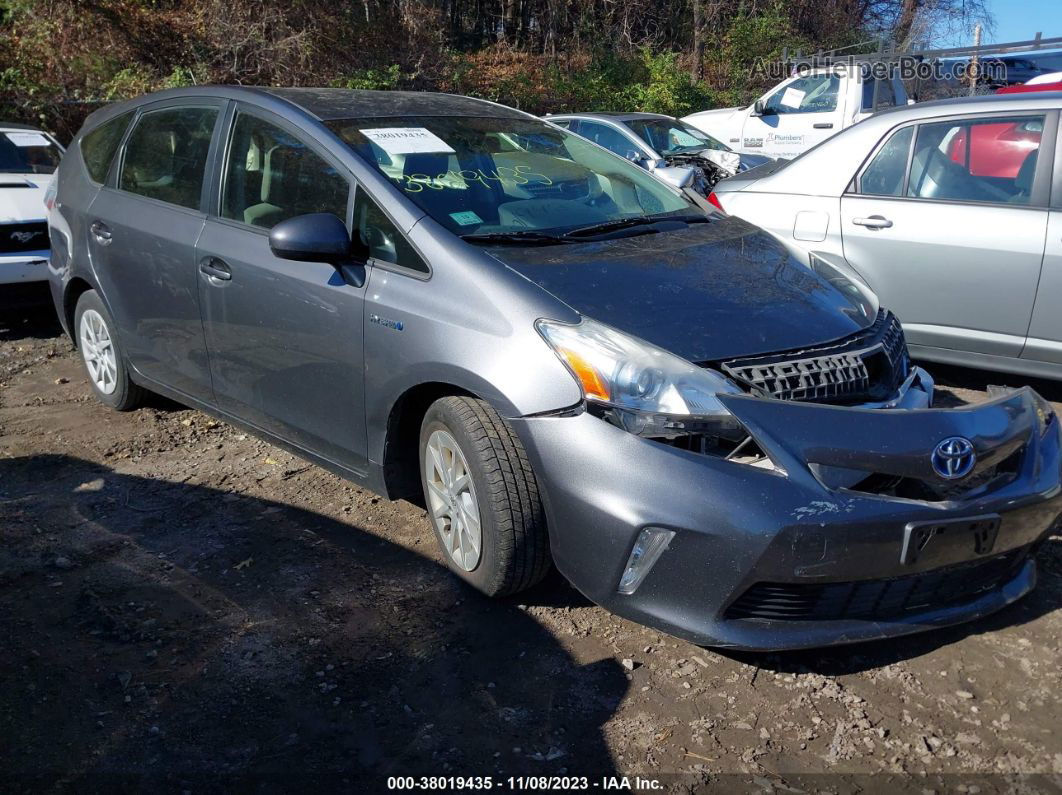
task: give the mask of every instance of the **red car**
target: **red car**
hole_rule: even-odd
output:
[[[1033,84],[1022,84],[1003,87],[994,92],[1000,94],[1021,93],[1043,91],[1062,91],[1062,80],[1057,82]]]
[[[1038,120],[1008,121],[995,124],[980,124],[960,130],[948,144],[948,154],[952,160],[965,166],[971,175],[1015,179],[1029,154],[1038,150],[1042,133],[1042,123]]]

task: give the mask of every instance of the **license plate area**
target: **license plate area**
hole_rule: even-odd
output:
[[[999,515],[991,514],[974,517],[922,522],[911,522],[906,525],[900,559],[903,565],[922,563],[942,565],[968,560],[972,556],[988,555],[994,548],[1001,521]]]

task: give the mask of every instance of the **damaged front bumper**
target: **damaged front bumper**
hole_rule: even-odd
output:
[[[699,644],[754,649],[785,649],[853,642],[910,633],[984,616],[1021,597],[1035,586],[1034,552],[1062,513],[1059,419],[1044,419],[1041,402],[1026,388],[981,405],[951,409],[880,409],[840,407],[740,395],[720,397],[770,459],[771,467],[748,466],[632,435],[588,413],[513,420],[540,477],[557,568],[587,597],[616,613]],[[675,534],[632,594],[618,591],[636,541],[645,528],[662,528]],[[948,484],[934,470],[931,454],[937,444],[953,436],[970,440],[979,462],[967,478]]]

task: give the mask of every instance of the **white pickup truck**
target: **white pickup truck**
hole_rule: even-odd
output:
[[[772,88],[749,106],[705,111],[685,116],[682,120],[722,141],[738,152],[763,154],[776,158],[793,158],[825,139],[879,110],[909,102],[900,77],[877,79],[867,67],[842,65],[804,71],[785,80]]]

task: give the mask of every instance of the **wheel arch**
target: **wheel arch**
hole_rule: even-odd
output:
[[[76,349],[78,345],[77,332],[75,327],[74,318],[78,301],[84,293],[93,290],[100,294],[96,286],[81,276],[75,276],[68,281],[63,292],[62,320]],[[107,304],[101,294],[100,299],[106,307]]]
[[[429,407],[437,400],[445,397],[460,396],[482,399],[480,395],[456,384],[439,381],[432,381],[418,384],[407,389],[393,403],[387,419],[382,458],[383,479],[387,497],[392,500],[403,499],[420,506],[424,503],[420,480],[418,444],[422,420]]]

